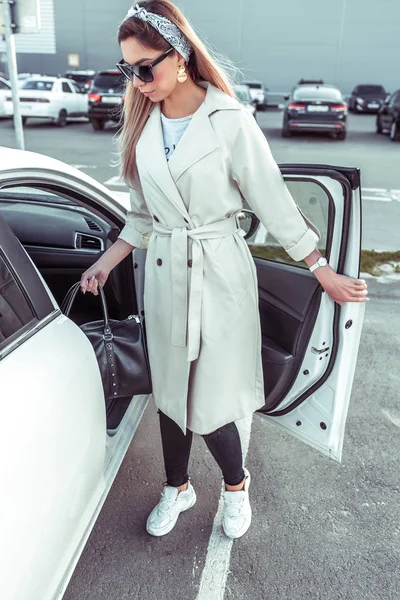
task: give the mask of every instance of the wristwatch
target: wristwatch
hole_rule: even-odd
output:
[[[320,257],[317,261],[316,263],[309,267],[309,269],[311,272],[315,271],[318,267],[322,267],[327,265],[328,263],[327,259],[323,257]]]

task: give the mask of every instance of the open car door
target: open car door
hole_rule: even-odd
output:
[[[365,308],[365,303],[346,303],[341,307],[331,299],[304,263],[294,263],[280,245],[260,225],[248,241],[257,269],[259,285],[259,306],[262,334],[262,355],[265,395],[265,405],[259,412],[264,417],[279,425],[301,440],[340,462],[345,425],[359,346]],[[281,171],[298,208],[320,229],[321,237],[318,248],[336,272],[358,278],[359,274],[361,239],[361,207],[360,174],[359,169],[314,165],[281,165]]]

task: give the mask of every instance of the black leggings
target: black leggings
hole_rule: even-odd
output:
[[[160,421],[160,426],[165,468],[167,479],[167,484],[176,487],[183,485],[188,481],[188,466],[193,434],[188,428],[185,436],[177,424],[158,409]],[[245,476],[243,469],[241,441],[236,424],[232,422],[225,425],[213,432],[202,436],[222,472],[225,483],[234,486],[242,482]]]

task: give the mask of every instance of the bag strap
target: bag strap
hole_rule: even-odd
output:
[[[68,317],[77,294],[80,289],[80,281],[71,286],[64,298],[60,308],[63,313]],[[103,288],[99,284],[98,289],[100,298],[102,306],[104,325],[104,339],[112,339],[112,335],[110,326],[109,321],[109,315],[105,296]]]

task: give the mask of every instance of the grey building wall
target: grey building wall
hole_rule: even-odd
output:
[[[181,7],[199,34],[236,63],[245,76],[261,80],[273,91],[289,89],[301,77],[323,78],[326,82],[337,84],[345,94],[357,83],[382,83],[390,91],[400,88],[399,58],[400,54],[400,0],[303,0],[201,0],[177,0],[177,4]],[[129,2],[118,0],[54,0],[56,32],[56,54],[18,54],[19,71],[61,73],[67,68],[67,54],[77,52],[81,56],[81,68],[112,68],[121,55],[115,39],[118,25],[129,7]]]

